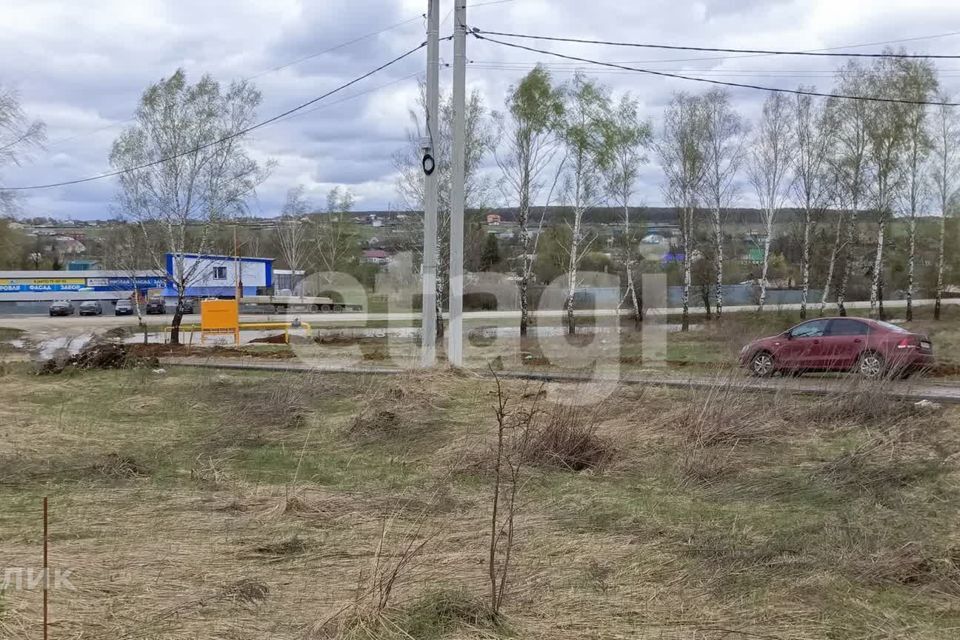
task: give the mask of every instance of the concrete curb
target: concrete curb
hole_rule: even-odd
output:
[[[734,380],[745,388],[768,393],[784,393],[827,396],[840,395],[871,387],[874,383],[845,378],[793,379],[759,379],[747,377],[692,376],[685,378],[670,378],[663,375],[628,374],[617,377],[579,373],[558,373],[511,371],[498,371],[496,375],[506,378],[550,382],[589,383],[609,383],[695,389],[711,389]],[[174,366],[228,370],[245,370],[274,372],[367,375],[397,375],[410,373],[418,370],[377,367],[355,367],[313,366],[302,363],[264,362],[232,362],[226,359],[212,359],[168,358],[162,360],[163,366]],[[886,392],[890,396],[905,400],[960,404],[960,386],[926,384],[904,381],[891,381]],[[490,372],[470,370],[474,373],[488,377]]]

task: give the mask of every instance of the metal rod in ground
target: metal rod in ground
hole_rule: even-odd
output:
[[[48,582],[49,578],[48,569],[48,498],[44,496],[43,501],[43,639],[48,640]]]
[[[463,285],[463,251],[465,192],[465,128],[466,6],[467,0],[455,0],[454,15],[454,57],[452,97],[453,101],[453,119],[451,206],[449,276],[449,333],[447,354],[449,363],[457,367],[463,366],[463,317],[462,313]]]

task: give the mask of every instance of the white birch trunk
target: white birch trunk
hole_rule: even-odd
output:
[[[915,211],[911,211],[909,230],[910,235],[909,240],[908,275],[906,318],[907,321],[913,321],[913,309],[912,305],[914,285],[915,262],[916,240],[916,218]]]
[[[723,303],[723,271],[724,265],[723,242],[723,235],[721,219],[721,212],[718,204],[714,211],[714,219],[716,250],[716,282],[715,317],[719,319],[722,313]]]
[[[828,265],[828,269],[821,297],[819,313],[821,317],[825,314],[826,305],[829,298],[830,290],[835,272],[836,264],[841,245],[841,238],[843,222],[843,214],[839,212],[834,244]]]
[[[634,314],[635,326],[639,327],[641,320],[641,311],[638,297],[636,292],[633,274],[634,261],[632,258],[632,248],[628,244],[626,248],[627,254],[625,261],[625,268],[627,276],[627,289],[626,295],[631,298]],[[624,236],[626,244],[630,242],[630,229],[629,208],[628,204],[624,203]]]
[[[800,318],[805,320],[807,316],[807,303],[809,290],[810,268],[810,241],[811,213],[809,205],[805,209],[803,238],[802,261],[802,288]]]
[[[570,253],[570,259],[568,273],[568,292],[566,304],[567,318],[567,332],[570,336],[575,334],[574,300],[577,281],[578,252],[580,239],[580,234],[582,211],[576,210],[574,216],[574,222],[572,234]]]
[[[522,258],[520,262],[521,268],[519,283],[520,329],[520,336],[525,337],[528,332],[529,315],[528,292],[531,269],[530,259],[529,208],[529,197],[530,181],[528,164],[524,163],[522,169],[520,202],[518,217]]]
[[[934,316],[935,320],[940,320],[943,291],[944,263],[945,251],[945,230],[946,210],[945,206],[942,210],[939,235],[937,273]]]
[[[772,210],[767,212],[766,229],[766,235],[764,243],[764,248],[761,275],[761,288],[758,306],[758,311],[762,311],[765,303],[767,288],[767,279],[771,241],[772,237],[773,219],[774,214]]]
[[[682,296],[682,317],[681,330],[685,332],[689,330],[689,301],[692,278],[690,247],[690,236],[692,232],[692,213],[689,209],[685,212],[686,222],[686,229],[683,237],[684,259],[684,280]]]
[[[876,317],[880,293],[881,280],[886,223],[886,216],[881,212],[878,226],[877,239],[870,299],[870,307],[871,315]]]
[[[846,258],[837,292],[837,306],[839,315],[846,316],[845,297],[850,275],[853,265],[853,259],[852,255],[856,240],[857,210],[857,203],[855,202],[851,214],[847,230],[846,253]]]

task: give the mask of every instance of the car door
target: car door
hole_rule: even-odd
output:
[[[802,323],[792,328],[788,334],[789,338],[782,349],[781,362],[786,366],[799,369],[806,368],[816,368],[822,357],[822,340],[829,322],[823,318]]]
[[[866,342],[869,331],[869,325],[860,319],[850,318],[837,318],[831,320],[826,334],[822,340],[823,350],[822,368],[834,370],[848,370],[855,365]]]

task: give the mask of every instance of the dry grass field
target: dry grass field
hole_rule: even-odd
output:
[[[416,638],[630,638],[956,638],[960,632],[960,408],[926,408],[887,399],[881,387],[852,387],[844,396],[818,398],[752,394],[722,375],[710,391],[621,387],[596,404],[585,386],[505,383],[508,416],[531,415],[521,452],[515,422],[504,453],[517,463],[515,535],[501,615],[492,616],[489,569],[498,396],[492,379],[449,373],[376,377],[137,369],[35,376],[26,364],[7,364],[0,383],[0,567],[39,567],[42,547],[41,498],[50,496],[51,566],[70,569],[74,589],[51,590],[52,639]],[[41,638],[41,592],[8,587],[0,596],[0,638]]]

